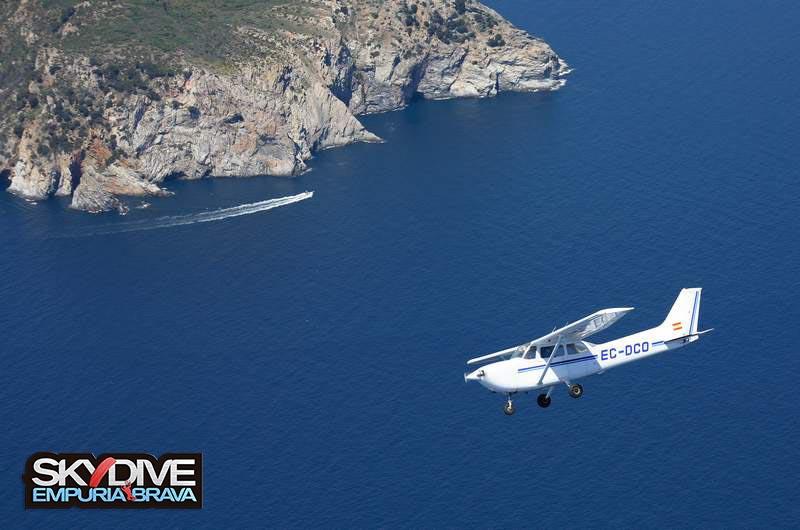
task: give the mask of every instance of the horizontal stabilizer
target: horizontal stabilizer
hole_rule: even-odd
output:
[[[678,337],[666,340],[664,343],[667,344],[672,342],[685,340],[690,339],[690,340],[696,338],[713,330],[713,328],[708,329],[699,332]]]

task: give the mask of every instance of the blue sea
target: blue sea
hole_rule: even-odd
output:
[[[799,167],[800,6],[792,1],[497,1],[489,3],[522,28],[544,38],[575,68],[566,87],[557,93],[507,94],[487,100],[416,101],[407,109],[362,120],[387,143],[326,150],[309,163],[314,170],[296,179],[261,178],[169,183],[176,195],[124,216],[72,213],[56,200],[34,205],[0,193],[0,421],[0,520],[8,527],[337,527],[799,527],[800,417],[797,400],[800,278]],[[603,307],[636,306],[636,310],[596,339],[606,340],[660,323],[681,287],[704,287],[699,327],[716,329],[687,348],[583,380],[585,395],[577,401],[558,388],[547,411],[536,406],[535,395],[519,395],[513,417],[502,414],[503,397],[463,380],[466,359],[526,341]],[[204,502],[202,510],[24,510],[21,476],[26,458],[34,452],[203,452]],[[250,215],[155,230],[114,231],[125,223],[145,223],[306,192],[314,198]]]

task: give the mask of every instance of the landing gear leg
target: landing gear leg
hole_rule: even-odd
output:
[[[515,410],[510,394],[508,394],[507,401],[505,405],[504,406],[504,413],[509,416],[514,414]]]

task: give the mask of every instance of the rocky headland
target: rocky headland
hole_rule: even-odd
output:
[[[0,169],[11,193],[36,201],[54,195],[71,197],[70,207],[94,213],[120,207],[120,196],[164,195],[163,183],[168,179],[263,175],[290,176],[302,173],[314,151],[356,142],[380,141],[359,122],[358,115],[402,109],[416,94],[433,99],[492,96],[504,91],[556,90],[562,86],[569,67],[545,42],[513,26],[495,11],[471,0],[311,0],[258,2],[158,0],[16,0],[0,6],[0,49],[4,49],[0,70]]]

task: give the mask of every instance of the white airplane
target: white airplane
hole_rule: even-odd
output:
[[[583,396],[583,387],[573,381],[590,375],[602,373],[607,369],[682,347],[711,330],[697,332],[701,292],[701,288],[682,289],[663,323],[656,327],[601,344],[593,344],[583,339],[607,328],[634,308],[614,308],[601,310],[539,338],[517,346],[469,360],[468,365],[496,360],[491,363],[464,375],[466,381],[476,381],[493,392],[502,392],[508,395],[504,410],[506,415],[514,414],[512,394],[538,389],[547,389],[546,393],[539,394],[537,401],[540,407],[545,408],[551,404],[551,394],[556,385],[565,383],[572,398]]]

